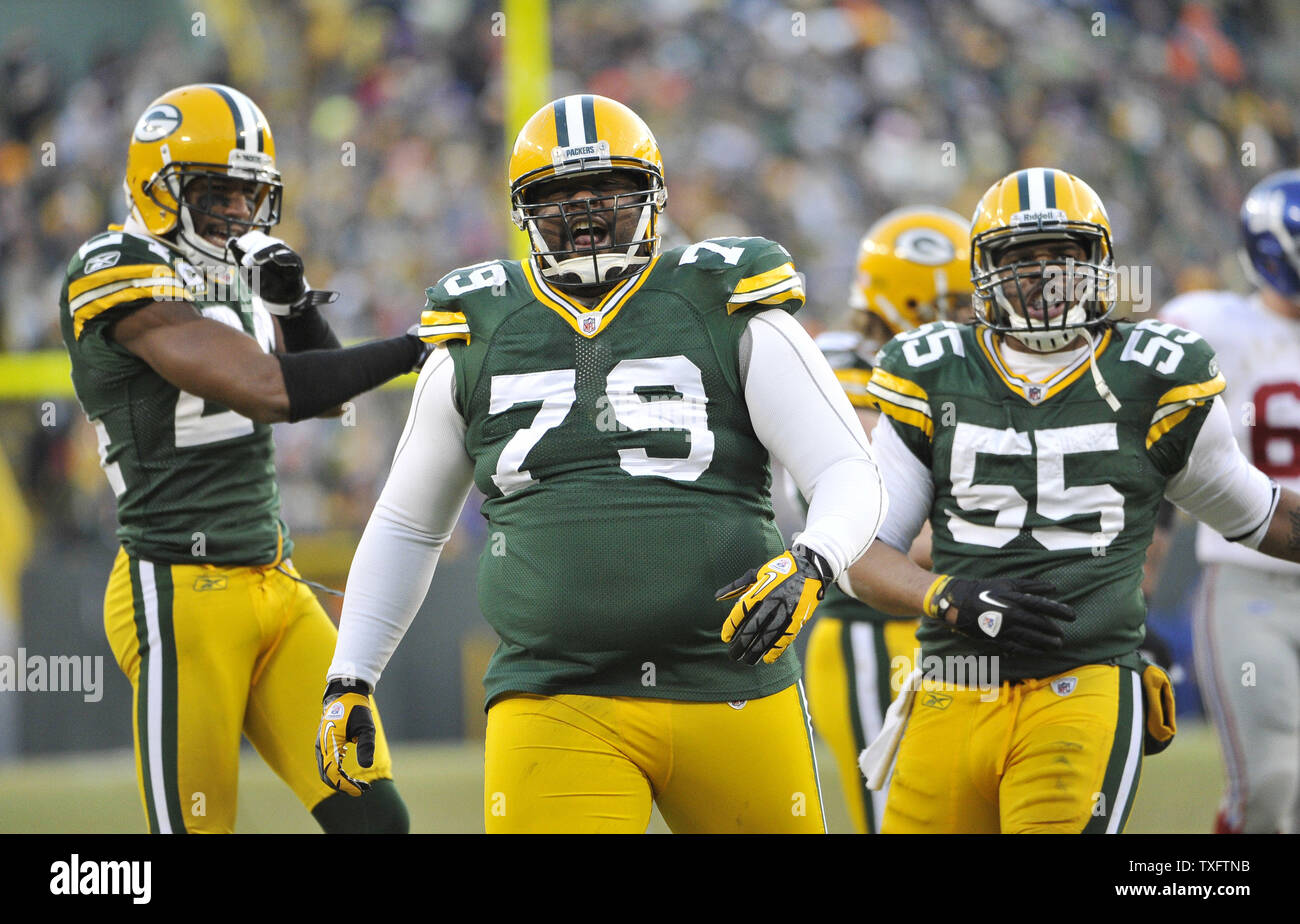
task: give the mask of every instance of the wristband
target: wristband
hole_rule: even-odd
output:
[[[315,306],[310,306],[297,314],[280,318],[280,326],[283,337],[284,349],[286,353],[296,353],[308,350],[321,349],[340,349],[342,345],[321,313]]]

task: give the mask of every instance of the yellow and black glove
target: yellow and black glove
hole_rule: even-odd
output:
[[[768,664],[775,662],[790,644],[824,597],[826,585],[833,580],[832,568],[823,557],[801,545],[796,546],[716,592],[719,601],[738,598],[722,628],[721,639],[729,644],[729,653],[733,659],[752,665],[761,660]]]
[[[372,712],[369,685],[361,680],[330,680],[323,701],[323,712],[315,744],[316,761],[321,779],[334,789],[352,796],[359,796],[370,788],[370,783],[352,777],[341,767],[351,744],[357,743],[357,764],[365,769],[373,765],[376,735]]]

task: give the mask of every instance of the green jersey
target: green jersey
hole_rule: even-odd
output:
[[[883,348],[868,389],[914,456],[932,472],[933,496],[929,517],[933,532],[934,571],[972,578],[1039,578],[1057,586],[1055,598],[1076,608],[1078,620],[1065,626],[1064,647],[1053,655],[1002,655],[998,664],[1002,680],[1047,676],[1086,663],[1127,662],[1144,637],[1145,606],[1140,589],[1144,562],[1167,481],[1184,467],[1213,397],[1225,388],[1212,348],[1197,335],[1157,320],[1108,325],[1095,345],[1095,364],[1121,406],[1114,411],[1097,391],[1086,352],[1045,381],[1035,383],[1013,373],[1001,359],[990,328],[939,322],[896,337]],[[926,619],[918,633],[926,656],[995,655],[995,646],[954,633],[943,623]]]
[[[751,314],[776,305],[793,312],[804,302],[800,277],[783,247],[758,237],[706,241],[662,253],[640,274],[615,286],[596,306],[587,308],[549,286],[530,263],[494,262],[455,271],[428,290],[426,322],[442,320],[447,331],[468,328],[468,342],[450,341],[458,407],[467,425],[465,442],[490,528],[477,579],[480,608],[501,639],[485,678],[488,700],[506,691],[636,696],[699,701],[743,700],[768,695],[797,682],[800,664],[790,653],[772,665],[747,666],[731,660],[719,634],[731,604],[716,602],[714,592],[785,549],[771,510],[769,455],[754,433],[744,400],[740,340]]]
[[[286,529],[280,519],[271,428],[177,388],[110,336],[114,322],[154,300],[184,299],[205,316],[247,333],[269,352],[274,346],[274,326],[269,314],[233,271],[225,284],[208,279],[165,243],[152,237],[112,229],[88,239],[69,263],[60,298],[60,328],[70,356],[75,393],[98,438],[101,463],[117,499],[118,538],[129,555],[167,563],[266,564],[292,552]]]

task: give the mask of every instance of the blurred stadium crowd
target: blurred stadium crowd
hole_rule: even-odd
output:
[[[553,5],[551,97],[581,89],[626,101],[652,125],[666,157],[670,218],[680,239],[756,233],[783,241],[807,276],[810,303],[803,320],[813,329],[842,322],[857,240],[867,223],[892,206],[925,201],[967,212],[988,183],[1019,166],[1054,165],[1086,178],[1109,206],[1120,263],[1153,267],[1153,306],[1185,288],[1237,283],[1235,214],[1243,193],[1268,171],[1298,162],[1293,53],[1300,35],[1300,7],[1286,2],[1047,2],[1043,0],[774,2],[770,0],[560,0]],[[56,311],[63,266],[84,238],[124,215],[121,187],[129,131],[148,101],[172,86],[197,81],[229,82],[257,100],[270,119],[286,189],[285,219],[277,232],[304,254],[311,283],[343,292],[328,316],[341,337],[392,336],[417,319],[424,287],[454,267],[500,255],[509,245],[499,34],[493,33],[496,0],[309,0],[280,4],[211,0],[199,4],[153,3],[170,11],[130,42],[103,42],[78,68],[48,55],[22,31],[7,34],[0,56],[0,345],[6,352],[60,348]],[[384,478],[408,402],[402,392],[364,397],[365,427],[316,422],[276,430],[286,519],[298,535],[331,527],[359,533]],[[48,542],[69,534],[106,541],[113,531],[112,495],[96,464],[95,441],[70,398],[57,427],[42,427],[29,409],[2,408],[8,451]],[[90,4],[80,30],[93,33],[106,13]],[[194,6],[204,11],[203,34],[195,36]],[[42,163],[51,140],[55,163]]]

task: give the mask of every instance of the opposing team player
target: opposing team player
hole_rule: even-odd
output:
[[[660,251],[658,218],[667,198],[660,150],[648,126],[628,108],[603,96],[577,95],[559,99],[533,115],[518,135],[509,164],[513,218],[530,236],[532,255],[526,262],[494,261],[454,271],[428,290],[425,336],[448,344],[425,365],[390,475],[352,563],[322,729],[330,747],[367,730],[365,686],[372,689],[429,587],[437,559],[472,483],[484,492],[489,539],[480,561],[478,601],[501,640],[485,678],[488,712],[484,808],[487,831],[645,831],[654,800],[674,832],[821,832],[824,826],[796,656],[780,657],[831,581],[869,545],[885,504],[863,430],[829,367],[791,314],[803,304],[802,280],[785,249],[763,238],[726,238]],[[811,505],[806,528],[788,548],[773,524],[768,453],[789,469]]]
[[[1300,567],[1230,542],[1202,525],[1197,536],[1197,554],[1204,567],[1195,619],[1195,655],[1201,689],[1217,729],[1228,770],[1228,786],[1214,828],[1221,833],[1300,832]],[[1272,174],[1250,191],[1240,212],[1245,264],[1257,290],[1249,296],[1228,292],[1196,292],[1180,296],[1167,305],[1161,317],[1197,332],[1214,345],[1228,383],[1224,396],[1235,438],[1256,467],[1292,490],[1300,490],[1300,170]]]
[[[125,225],[91,237],[71,259],[62,292],[60,320],[78,400],[98,434],[101,464],[117,497],[120,546],[105,596],[105,626],[111,648],[133,687],[135,747],[141,797],[152,833],[230,832],[235,824],[240,737],[244,734],[328,832],[406,831],[407,811],[393,783],[386,742],[377,732],[373,765],[358,775],[373,786],[364,800],[351,800],[322,783],[303,742],[317,726],[320,672],[328,665],[337,631],[290,561],[292,544],[280,515],[270,423],[312,417],[419,364],[426,346],[410,335],[343,350],[316,306],[335,296],[307,288],[299,255],[267,233],[279,220],[282,189],[271,131],[259,107],[237,89],[212,84],[179,87],[154,100],[136,124],[128,152]]]
[[[890,337],[936,320],[966,321],[970,315],[969,223],[960,216],[944,208],[920,207],[895,210],[880,218],[865,234],[859,246],[855,278],[850,293],[854,330],[825,332],[815,340],[838,377],[868,434],[879,417],[866,390],[875,353]],[[915,646],[916,618],[891,616],[849,597],[835,587],[828,589],[807,643],[805,676],[814,729],[825,738],[834,753],[850,815],[859,834],[878,831],[888,790],[869,791],[858,768],[859,753],[879,732],[897,680],[908,674]],[[928,563],[929,537],[926,529],[915,544],[913,554]]]
[[[892,501],[878,541],[848,574],[854,593],[888,612],[923,614],[921,671],[898,700],[901,735],[883,827],[884,832],[1119,832],[1125,827],[1146,746],[1154,753],[1169,743],[1176,728],[1168,677],[1136,653],[1143,639],[1142,565],[1163,496],[1233,540],[1279,558],[1300,559],[1300,495],[1280,488],[1245,459],[1234,442],[1214,350],[1198,335],[1162,321],[1112,322],[1115,271],[1108,219],[1100,199],[1083,181],[1060,170],[1037,168],[1013,173],[990,188],[977,207],[972,224],[971,259],[977,326],[933,323],[887,343],[868,387],[884,414],[873,441]],[[934,572],[919,568],[903,554],[927,517],[932,527]],[[875,777],[890,757],[872,748],[868,769]]]

